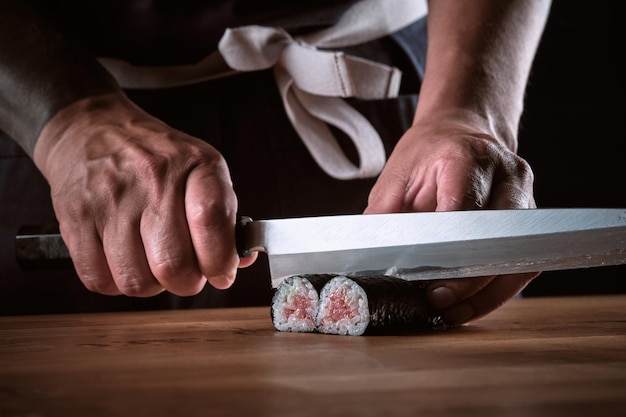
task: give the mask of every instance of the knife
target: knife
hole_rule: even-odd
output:
[[[277,287],[284,278],[294,275],[327,273],[369,275],[383,274],[409,280],[430,280],[606,266],[626,263],[626,209],[554,209],[494,210],[326,216],[252,221],[249,217],[241,218],[237,227],[237,241],[240,254],[244,257],[252,252],[265,252],[268,256],[272,286]],[[16,256],[21,265],[51,262],[66,262],[69,258],[69,253],[56,229],[37,231],[23,229],[16,238]]]

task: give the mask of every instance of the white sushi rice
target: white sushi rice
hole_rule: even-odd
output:
[[[319,295],[308,279],[298,276],[286,277],[277,289],[272,302],[272,317],[275,328],[280,331],[293,332],[312,332],[316,330],[315,319],[318,309]]]
[[[365,331],[370,321],[370,316],[367,295],[363,289],[352,280],[344,276],[337,276],[328,282],[321,291],[319,298],[319,305],[316,320],[317,330],[322,333],[344,335],[362,335]]]

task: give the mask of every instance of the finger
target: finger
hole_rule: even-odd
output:
[[[436,203],[437,188],[435,180],[430,172],[426,172],[414,173],[413,175],[398,173],[395,168],[388,164],[372,189],[368,197],[368,205],[364,211],[365,214],[409,212],[419,212],[434,211],[436,208]],[[418,177],[410,180],[409,177]]]
[[[85,287],[90,291],[105,295],[120,295],[121,293],[117,287],[110,272],[103,249],[101,241],[96,231],[92,228],[79,226],[74,229],[67,227],[64,222],[60,222],[60,231],[64,241],[69,250],[72,261],[77,274]]]
[[[258,257],[258,253],[257,252],[253,252],[250,256],[244,257],[240,257],[239,259],[239,263],[238,268],[246,268],[250,266],[256,261]]]
[[[498,308],[507,301],[515,296],[533,279],[539,274],[537,273],[527,273],[525,274],[502,275],[494,278],[490,283],[473,295],[447,309],[442,312],[442,316],[445,322],[454,325],[459,325],[482,317],[494,310]]]
[[[149,267],[139,229],[139,221],[131,221],[127,223],[106,226],[102,235],[102,239],[105,255],[114,281],[120,292],[128,296],[139,297],[149,297],[158,294],[164,290],[160,284],[153,275]]]
[[[165,195],[160,205],[144,211],[141,222],[141,236],[150,270],[161,286],[171,293],[181,296],[189,296],[197,294],[202,290],[206,282],[197,264],[186,220],[183,191],[173,192],[171,196]]]
[[[536,204],[534,199],[533,190],[532,176],[529,178],[522,176],[509,177],[509,181],[501,181],[493,189],[489,204],[490,208],[495,209],[519,209],[536,208]]]
[[[510,152],[503,153],[501,165],[495,174],[494,185],[490,201],[490,208],[499,209],[505,209],[512,208],[517,209],[536,208],[533,193],[534,174],[529,164],[522,158]]]
[[[536,208],[534,196],[530,193],[515,190],[514,186],[508,185],[501,185],[496,188],[492,194],[493,196],[490,200],[488,208],[493,209],[523,209]]]
[[[207,168],[193,170],[188,177],[185,196],[185,210],[192,243],[200,270],[212,286],[221,289],[230,287],[234,281],[239,260],[236,250],[235,239],[235,227],[237,203],[227,172]]]
[[[436,180],[430,178],[432,174],[429,173],[424,175],[422,182],[416,184],[414,193],[408,195],[410,204],[406,211],[419,212],[431,212],[437,210],[437,204],[438,186]]]
[[[489,204],[489,208],[494,209],[521,209],[536,208],[536,204],[534,198],[532,190],[523,190],[514,184],[508,183],[501,184],[496,187],[493,192]]]
[[[433,309],[440,311],[448,308],[474,295],[488,285],[496,276],[484,276],[486,277],[464,278],[436,281],[430,284],[427,295],[430,304]]]
[[[460,165],[448,166],[438,174],[437,206],[436,211],[473,210],[482,208],[486,206],[490,196],[492,172],[493,169],[490,164],[486,169],[476,165],[470,166]]]
[[[374,185],[368,196],[368,203],[364,213],[369,214],[390,213],[407,211],[403,204],[407,199],[407,191],[406,180],[399,175],[397,175],[388,168],[383,172]]]

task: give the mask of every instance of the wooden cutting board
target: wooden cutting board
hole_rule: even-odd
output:
[[[317,416],[492,416],[551,416],[626,415],[626,296],[609,296],[519,299],[512,301],[488,317],[461,328],[439,332],[394,336],[355,337],[314,334],[279,333],[273,329],[267,307],[254,308],[42,316],[0,317],[0,417],[81,416]]]

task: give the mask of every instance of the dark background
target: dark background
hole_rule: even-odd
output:
[[[606,0],[591,2],[579,0],[554,0],[550,17],[532,70],[520,135],[520,155],[529,161],[535,173],[535,196],[539,207],[613,207],[626,208],[626,174],[623,149],[626,136],[624,110],[626,65],[618,60],[624,56],[625,25],[624,2]],[[14,253],[0,253],[0,315],[113,310],[172,308],[166,295],[149,299],[111,298],[88,292],[74,275],[61,271],[32,272],[16,280],[19,274],[13,261]],[[51,208],[42,209],[33,205],[34,197],[49,192],[43,179],[36,176],[12,177],[11,173],[29,169],[35,172],[29,159],[11,142],[3,142],[10,149],[1,155],[0,184],[11,182],[12,195],[0,195],[0,238],[13,239],[16,231],[2,221],[3,215],[18,216],[20,224],[43,224],[54,221]],[[528,296],[619,293],[626,293],[626,266],[542,273],[523,293]],[[226,292],[212,292],[212,305],[219,306]],[[43,218],[41,213],[50,213]]]
[[[626,175],[624,153],[626,130],[624,111],[626,66],[623,62],[626,47],[624,3],[612,1],[588,1],[555,0],[551,13],[535,62],[530,81],[520,137],[520,155],[529,161],[535,173],[535,197],[539,207],[626,207]],[[527,287],[525,295],[539,295],[626,292],[626,266],[544,273]]]

